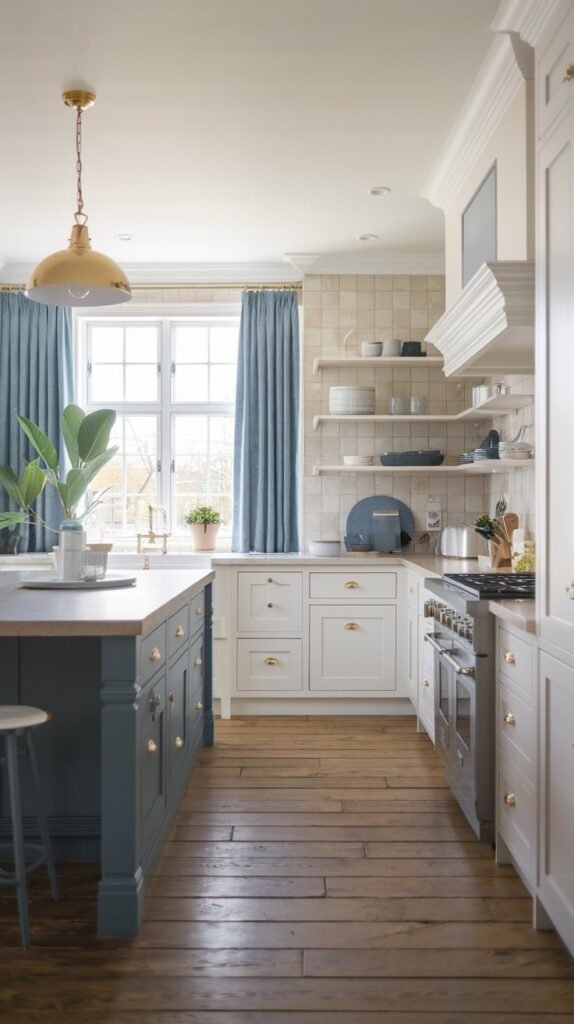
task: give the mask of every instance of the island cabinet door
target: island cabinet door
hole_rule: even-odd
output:
[[[353,605],[325,606],[314,605],[310,609],[310,689],[317,691],[344,691],[350,694],[396,690],[396,609],[394,605],[362,606]]]
[[[167,716],[166,703],[166,683],[165,674],[158,677],[141,692],[141,715],[140,750],[142,833],[144,850],[153,840],[165,811],[166,803],[166,720]]]
[[[204,636],[201,632],[194,639],[190,648],[189,711],[190,733],[190,745],[194,752],[203,744],[204,708]]]
[[[190,670],[188,652],[186,651],[169,667],[167,679],[167,748],[168,790],[172,782],[176,780],[180,772],[185,766],[189,749],[188,707],[189,691],[188,678]]]

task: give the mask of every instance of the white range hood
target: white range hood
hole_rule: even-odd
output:
[[[458,298],[435,324],[426,337],[426,341],[437,347],[444,359],[444,372],[446,376],[476,377],[509,374],[534,373],[534,339],[535,289],[534,261],[493,261],[482,265],[465,287]]]

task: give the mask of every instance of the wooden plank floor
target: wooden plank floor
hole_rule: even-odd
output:
[[[217,747],[204,751],[154,879],[149,886],[143,930],[136,942],[99,941],[94,935],[96,873],[93,865],[62,867],[60,874],[63,897],[57,905],[50,902],[44,878],[32,879],[31,908],[34,947],[29,952],[19,949],[14,893],[4,892],[0,899],[0,1020],[5,1024],[329,1024],[563,1024],[574,1019],[574,965],[554,934],[532,930],[530,899],[511,867],[496,868],[490,847],[477,842],[444,781],[437,756],[425,735],[416,733],[412,718],[240,718],[217,724]]]

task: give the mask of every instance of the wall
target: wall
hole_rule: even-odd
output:
[[[489,478],[487,489],[488,509],[492,514],[498,499],[504,497],[508,503],[509,510],[518,514],[520,527],[525,528],[529,537],[535,537],[535,476],[533,463],[532,468],[511,473],[496,475]],[[493,427],[499,431],[502,440],[512,439],[523,426],[521,440],[534,444],[534,404],[520,411],[511,417],[501,417],[493,422]],[[511,386],[512,393],[523,394],[534,394],[534,376],[512,376],[495,378]],[[487,383],[494,383],[493,379]]]
[[[357,354],[359,340],[397,337],[403,340],[422,340],[444,309],[444,276],[307,275],[304,280],[303,383],[303,534],[305,547],[310,539],[343,537],[349,511],[360,498],[378,493],[397,497],[413,509],[417,531],[424,531],[428,495],[441,499],[444,523],[470,522],[485,510],[485,478],[442,474],[393,476],[371,473],[312,476],[314,463],[340,464],[343,454],[378,454],[383,451],[435,447],[443,449],[449,462],[464,450],[475,447],[488,431],[484,423],[326,424],[313,431],[313,416],[328,412],[329,386],[340,383],[372,383],[376,385],[377,412],[386,412],[386,400],[393,394],[427,396],[429,413],[458,413],[471,404],[471,381],[446,381],[440,368],[426,366],[423,359],[418,367],[335,369],[312,374],[315,357],[345,355],[344,338],[351,328],[357,329],[347,343],[347,354]]]
[[[497,169],[497,259],[510,260],[534,258],[534,98],[532,81],[524,81],[506,114],[484,148],[473,169],[445,214],[445,248],[446,302],[449,307],[462,290],[461,227],[462,213],[490,168],[496,161]]]

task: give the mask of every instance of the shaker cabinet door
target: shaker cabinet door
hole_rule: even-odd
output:
[[[338,605],[322,606],[316,605],[310,607],[310,691],[343,691],[349,694],[387,692],[396,690],[396,607],[391,605],[375,606]]]

